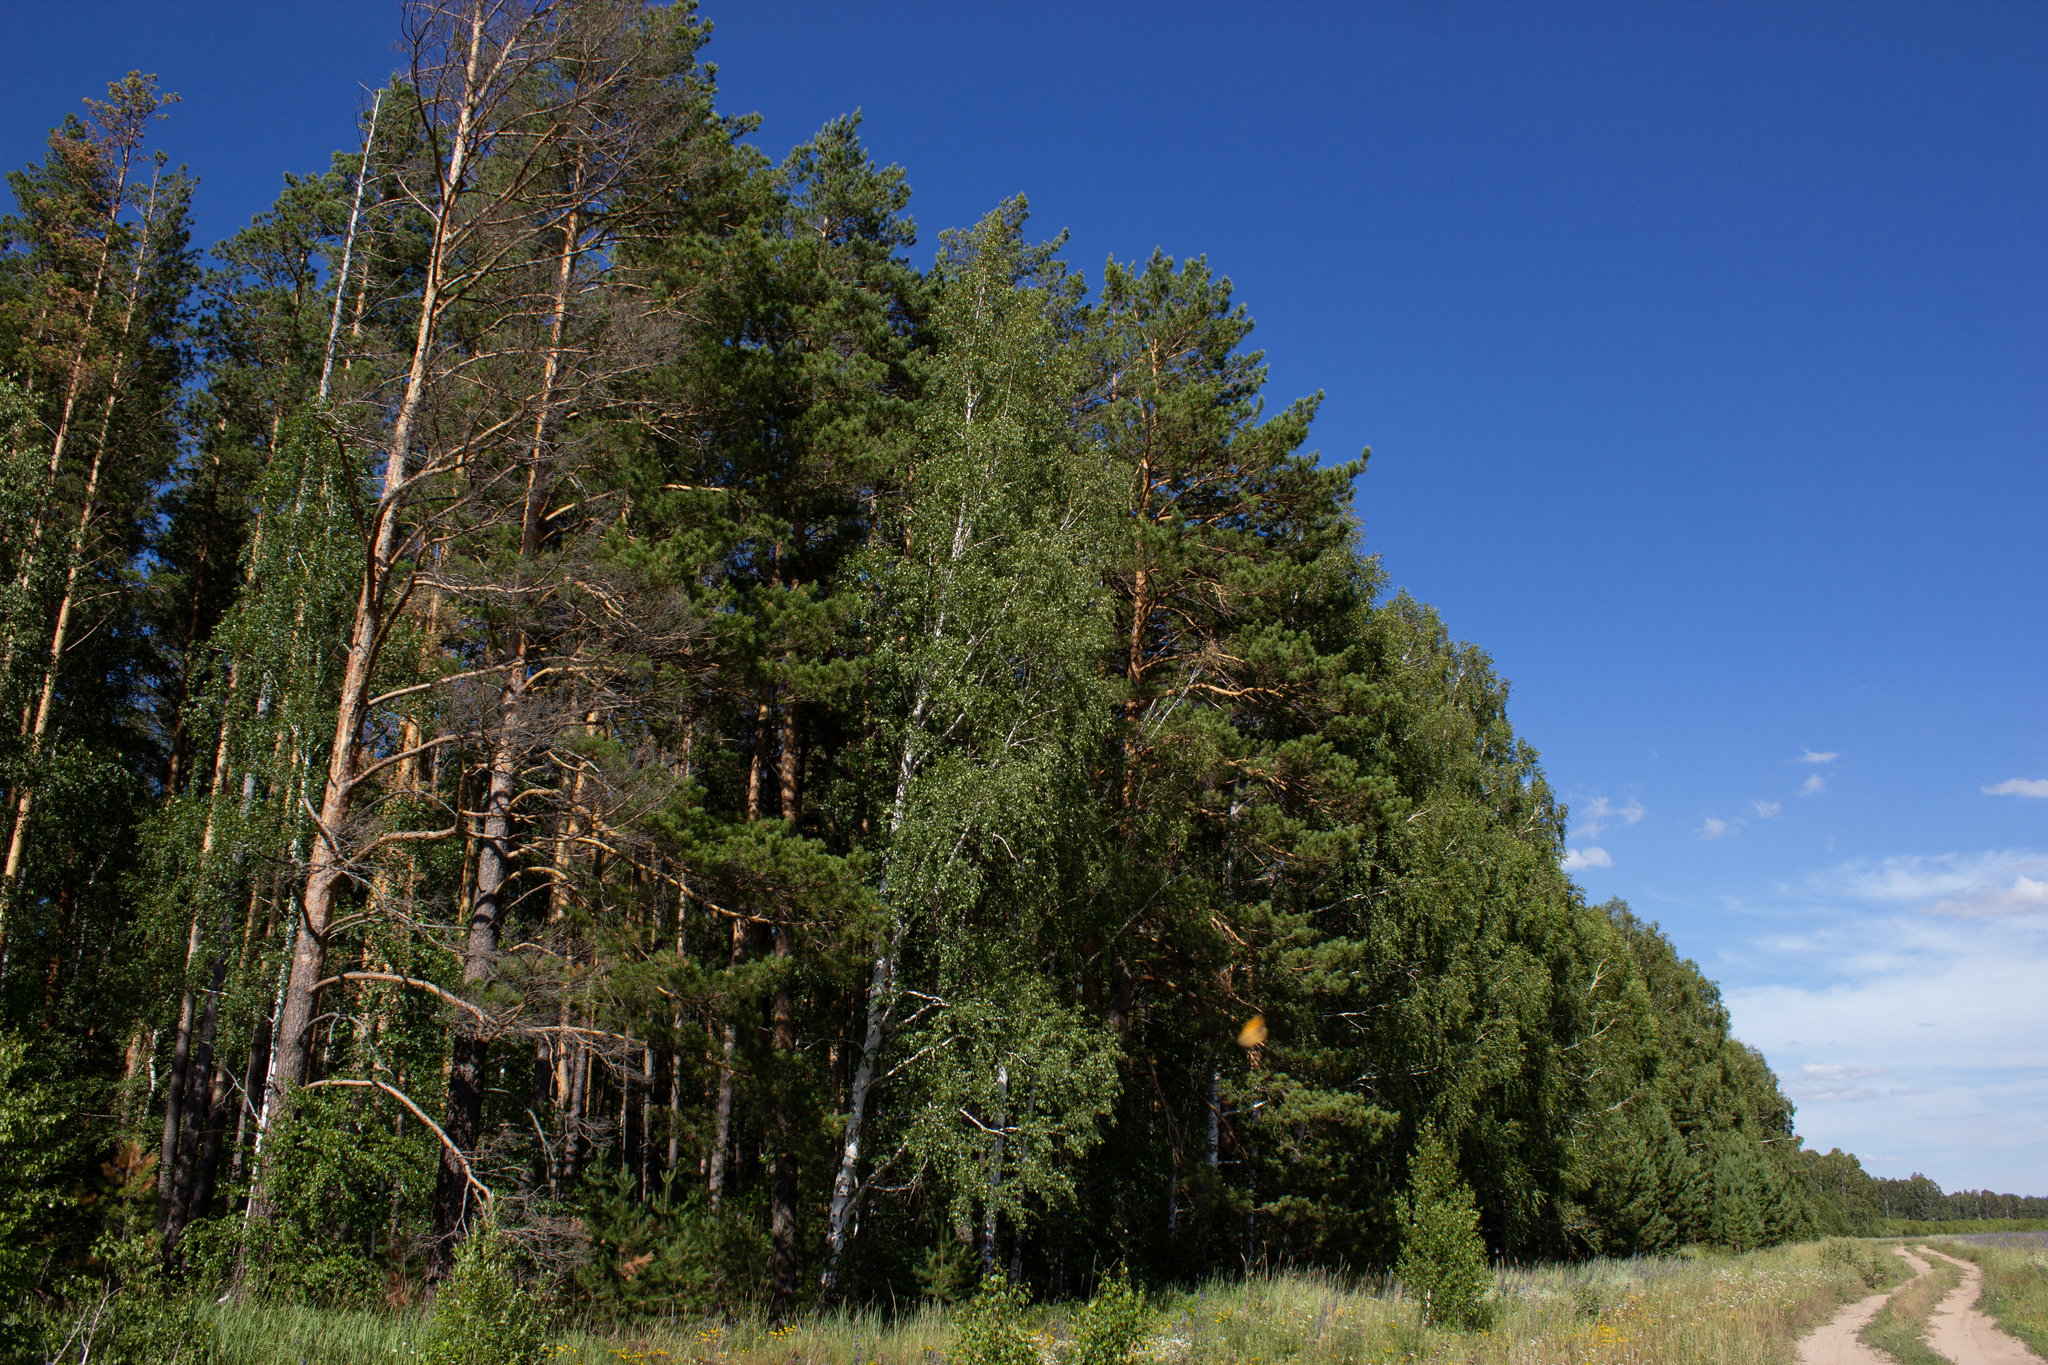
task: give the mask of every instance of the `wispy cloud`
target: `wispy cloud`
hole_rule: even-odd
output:
[[[2027,850],[1997,850],[1972,854],[1915,855],[1897,856],[1875,862],[1859,858],[1809,876],[1804,889],[1808,894],[1831,900],[1842,899],[1902,906],[1930,906],[1937,901],[1963,901],[1990,889],[2012,886],[2031,875],[2048,877],[2048,855]]]
[[[1799,1106],[1798,1130],[1813,1150],[1836,1147],[1861,1154],[1867,1166],[1897,1154],[1900,1168],[1923,1170],[1947,1188],[2033,1188],[2048,1135],[2048,990],[2048,913],[1986,913],[1999,897],[2048,899],[2048,853],[1996,852],[1844,863],[1782,892],[1793,898],[1776,929],[1751,944],[1758,973],[1725,993],[1736,1036],[1760,1050],[1783,1079],[1784,1092]],[[1940,900],[1968,903],[1963,912],[1926,914]],[[2037,865],[2024,878],[2013,870],[2018,862]]]
[[[1572,810],[1574,831],[1585,838],[1598,837],[1605,829],[1617,826],[1632,826],[1642,820],[1647,812],[1636,798],[1631,797],[1624,806],[1616,806],[1603,796],[1594,796],[1583,807]]]
[[[1778,802],[1771,802],[1760,800],[1754,800],[1751,804],[1753,809],[1760,819],[1775,819],[1781,812],[1782,804]]]
[[[1840,1082],[1867,1079],[1871,1077],[1890,1074],[1891,1067],[1852,1067],[1830,1064],[1808,1064],[1801,1067],[1800,1078],[1811,1081],[1825,1081]]]
[[[1995,785],[1984,786],[1980,789],[1985,795],[2012,795],[2037,798],[2048,798],[2048,779],[2032,779],[2012,778]]]
[[[1970,917],[2021,914],[2048,910],[2048,882],[2018,875],[2010,887],[1996,885],[1977,888],[1965,896],[1947,898],[1929,907],[1929,913]]]
[[[1796,761],[1811,764],[1830,764],[1840,757],[1840,752],[1816,752],[1810,749],[1803,749],[1802,754]]]
[[[1590,846],[1585,848],[1568,850],[1562,864],[1562,869],[1568,873],[1591,868],[1611,868],[1613,864],[1612,856],[1604,849],[1596,846]]]
[[[1728,821],[1710,816],[1705,818],[1703,824],[1694,832],[1703,840],[1717,840],[1739,831],[1741,821]]]
[[[1818,773],[1809,775],[1798,794],[1803,797],[1826,793],[1826,782],[1822,775]]]

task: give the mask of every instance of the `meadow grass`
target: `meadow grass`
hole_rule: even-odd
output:
[[[1942,1298],[1960,1283],[1961,1271],[1955,1266],[1936,1260],[1930,1273],[1920,1277],[1892,1295],[1874,1319],[1858,1334],[1864,1343],[1904,1365],[1949,1365],[1924,1340],[1931,1314]]]
[[[2048,1236],[1970,1239],[1932,1243],[1936,1248],[1951,1255],[1975,1261],[1984,1271],[1984,1291],[1978,1305],[2007,1333],[2021,1340],[2036,1354],[2048,1360]]]
[[[1833,1254],[1814,1243],[1737,1256],[1699,1255],[1500,1270],[1491,1295],[1495,1321],[1485,1331],[1461,1332],[1425,1326],[1401,1290],[1316,1271],[1228,1279],[1153,1296],[1154,1322],[1132,1365],[1451,1365],[1790,1365],[1796,1338],[1844,1302],[1870,1293],[1870,1278],[1906,1272],[1893,1256],[1844,1257],[1837,1242]],[[931,1307],[892,1318],[871,1309],[808,1315],[775,1327],[754,1318],[623,1322],[565,1332],[550,1350],[562,1365],[944,1365],[953,1338],[949,1310]],[[424,1319],[416,1313],[327,1313],[253,1306],[216,1309],[224,1361],[237,1365],[357,1363],[407,1360],[424,1334]],[[1075,1303],[1034,1307],[1027,1318],[1045,1365],[1058,1365],[1072,1337]]]
[[[415,1310],[387,1311],[322,1310],[311,1307],[253,1304],[214,1306],[207,1314],[215,1326],[220,1365],[362,1365],[367,1362],[408,1360],[417,1349],[426,1327],[426,1316]]]

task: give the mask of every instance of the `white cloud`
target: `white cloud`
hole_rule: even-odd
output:
[[[1799,796],[1808,796],[1826,793],[1826,783],[1822,775],[1816,773],[1809,775],[1799,792]]]
[[[1590,868],[1610,868],[1614,865],[1611,856],[1604,848],[1593,846],[1582,849],[1572,849],[1568,851],[1562,863],[1562,869],[1568,873]]]
[[[1881,904],[1925,905],[1938,900],[1960,900],[2013,882],[2029,874],[2048,877],[2048,855],[2024,850],[2001,850],[1975,854],[1913,855],[1888,858],[1874,864],[1861,858],[1810,876],[1804,890],[1810,895],[1828,899],[1848,899]]]
[[[2038,1155],[2048,1136],[2048,1095],[2040,1037],[2048,1028],[2048,1011],[2038,999],[2019,1001],[2048,965],[2039,949],[2002,965],[1983,943],[1947,963],[1922,963],[1927,976],[1873,976],[1828,989],[1785,987],[1732,991],[1728,998],[1736,1034],[1787,1076],[1783,1089],[1800,1108],[1796,1127],[1809,1146],[1822,1151],[1838,1146],[1850,1152],[1901,1152],[1911,1167],[1927,1172],[1947,1188],[2031,1188],[2039,1179]],[[1907,1021],[1923,1010],[1941,1011],[1943,1026],[1924,1030]],[[1780,1042],[1787,1032],[1821,1042],[1798,1048]],[[1802,1057],[1844,1057],[1845,1061],[1801,1064]],[[1840,1068],[1811,1075],[1807,1066]]]
[[[1732,822],[1709,816],[1695,832],[1702,840],[1715,840],[1726,836],[1739,830],[1741,821]]]
[[[2012,795],[2037,798],[2048,798],[2048,779],[2029,779],[2013,778],[1991,786],[1984,786],[1980,789],[1985,795]]]
[[[1818,1086],[1794,1084],[1783,1087],[1790,1098],[1806,1103],[1826,1103],[1849,1102],[1886,1098],[1886,1092],[1863,1087],[1826,1085]]]
[[[2022,849],[1852,860],[1779,888],[1775,908],[1751,907],[1776,921],[1723,960],[1725,995],[1737,1036],[1762,1051],[1799,1107],[1798,1132],[1816,1149],[1840,1148],[1861,1154],[1868,1167],[1896,1155],[1899,1168],[1923,1170],[1947,1188],[2032,1188],[2048,1141],[2048,994],[2038,984],[2048,979],[2048,852]]]
[[[1930,913],[1971,917],[2018,914],[2048,910],[2048,882],[2017,875],[2011,887],[1990,886],[1977,888],[1965,896],[1947,898],[1928,908]]]
[[[1781,803],[1758,800],[1754,800],[1751,804],[1754,811],[1760,818],[1769,819],[1777,817],[1782,809]]]
[[[1796,761],[1811,764],[1830,764],[1840,757],[1839,752],[1816,752],[1809,749],[1803,749],[1802,754]]]
[[[1597,837],[1603,830],[1617,825],[1632,826],[1643,819],[1646,811],[1637,799],[1631,796],[1625,806],[1614,806],[1605,796],[1596,796],[1587,802],[1583,810],[1576,809],[1571,813],[1578,818],[1573,821],[1575,833],[1588,838]]]

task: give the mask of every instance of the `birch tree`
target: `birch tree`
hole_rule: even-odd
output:
[[[855,571],[868,586],[869,692],[889,720],[875,737],[883,824],[866,1011],[827,1213],[824,1293],[834,1294],[862,1195],[919,1145],[908,1132],[878,1161],[863,1156],[907,990],[906,963],[935,960],[941,944],[974,929],[992,885],[1020,892],[1019,913],[1046,900],[1080,754],[1099,727],[1106,697],[1090,663],[1106,626],[1092,578],[1107,502],[1099,470],[1076,450],[1065,398],[1073,389],[1067,349],[1076,290],[1049,246],[1028,246],[1021,236],[1027,208],[1020,198],[943,241],[933,325],[937,334],[935,392],[897,495]]]

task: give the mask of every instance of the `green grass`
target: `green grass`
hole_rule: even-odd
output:
[[[1932,1261],[1933,1270],[1894,1293],[1871,1322],[1859,1334],[1860,1340],[1903,1365],[1948,1365],[1945,1359],[1933,1351],[1924,1340],[1930,1314],[1943,1297],[1960,1283],[1961,1270],[1942,1261]]]
[[[1422,1327],[1415,1305],[1392,1289],[1314,1271],[1221,1281],[1154,1297],[1156,1313],[1132,1365],[1510,1365],[1565,1360],[1584,1365],[1791,1365],[1796,1337],[1831,1314],[1839,1304],[1868,1295],[1872,1277],[1903,1277],[1904,1265],[1861,1242],[1849,1256],[1841,1244],[1825,1254],[1821,1243],[1735,1256],[1711,1254],[1501,1270],[1491,1292],[1497,1313],[1490,1331],[1462,1333]],[[754,1318],[620,1323],[568,1332],[558,1340],[553,1360],[575,1365],[942,1365],[951,1346],[950,1316],[945,1310],[925,1310],[888,1321],[873,1311],[814,1314],[774,1328]],[[424,1332],[418,1313],[324,1313],[249,1305],[213,1309],[229,1365],[320,1365],[404,1360]],[[1057,1365],[1072,1338],[1075,1303],[1031,1309],[1030,1321],[1048,1365]]]
[[[1971,1242],[1938,1242],[1933,1245],[1947,1254],[1975,1261],[1985,1272],[1984,1290],[1979,1306],[1997,1322],[2001,1329],[2025,1343],[2034,1353],[2048,1360],[2048,1237],[2027,1245],[2010,1246]]]
[[[425,1318],[416,1312],[330,1311],[302,1307],[248,1304],[215,1306],[209,1313],[215,1327],[222,1365],[358,1365],[368,1362],[408,1360],[424,1334]]]

